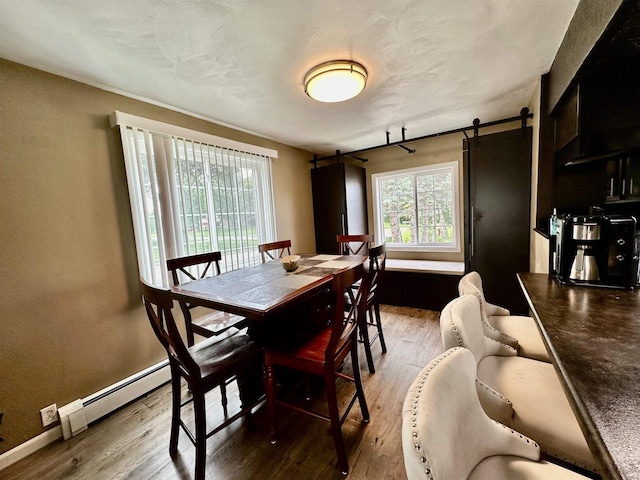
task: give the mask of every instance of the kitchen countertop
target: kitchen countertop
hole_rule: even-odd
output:
[[[560,285],[545,274],[520,273],[518,277],[562,383],[590,447],[601,465],[603,478],[622,479],[640,479],[640,291],[591,287]]]

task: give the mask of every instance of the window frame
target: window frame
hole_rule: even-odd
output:
[[[381,217],[382,211],[382,198],[378,182],[385,179],[410,175],[415,176],[422,174],[435,174],[439,171],[450,171],[452,175],[453,213],[453,242],[446,244],[403,244],[386,242],[387,250],[392,251],[417,252],[461,253],[460,201],[459,196],[460,192],[459,161],[445,162],[404,169],[381,172],[371,175],[374,231],[377,239],[381,241],[385,239],[384,228],[384,222]]]
[[[272,167],[272,160],[278,157],[277,151],[247,144],[116,111],[110,118],[112,128],[119,125],[123,149],[140,276],[149,283],[167,288],[170,283],[165,259],[200,253],[195,227],[189,228],[189,222],[193,223],[196,217],[208,216],[208,233],[200,232],[201,244],[205,246],[205,236],[210,242],[210,251],[221,250],[223,254],[222,271],[258,264],[260,257],[256,248],[249,250],[251,236],[257,235],[258,244],[274,240],[276,230]],[[225,197],[242,195],[242,201],[231,198],[233,204],[245,203],[247,199],[244,184],[246,170],[252,170],[253,186],[256,208],[256,231],[251,234],[246,212],[227,211],[225,215],[244,216],[244,228],[240,219],[240,250],[223,251],[219,243],[216,220],[218,213],[224,214],[224,207],[219,212],[214,208],[213,191],[216,187],[211,182],[212,168],[240,170],[240,182],[224,186]],[[200,196],[200,189],[206,195],[206,212],[199,200],[194,205],[193,192]],[[191,163],[196,171],[199,166],[202,172],[193,183],[189,175]],[[192,236],[195,244],[190,252]],[[261,226],[257,225],[259,212]],[[234,243],[229,235],[230,246]],[[183,167],[187,177],[183,178]],[[226,237],[223,241],[226,248]]]

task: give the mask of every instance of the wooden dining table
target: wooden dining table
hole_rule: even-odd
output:
[[[369,257],[358,255],[301,254],[298,266],[293,272],[286,272],[280,262],[276,260],[241,269],[231,271],[215,276],[171,287],[172,295],[175,300],[189,302],[190,304],[228,312],[244,316],[251,321],[260,322],[277,316],[284,311],[304,302],[320,292],[332,286],[333,274],[342,269],[362,264]]]
[[[544,340],[554,366],[591,450],[601,466],[601,474],[604,479],[640,479],[640,289],[631,290],[561,285],[545,274],[519,273],[518,278]]]

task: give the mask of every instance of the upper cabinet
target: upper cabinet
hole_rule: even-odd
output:
[[[560,165],[570,165],[619,156],[640,146],[640,72],[630,68],[608,70],[586,76],[569,91],[554,113],[555,130],[554,145],[556,163]]]
[[[606,164],[606,203],[613,203],[635,201],[640,201],[640,158],[634,154],[608,160]]]

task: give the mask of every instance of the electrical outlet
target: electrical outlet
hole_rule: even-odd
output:
[[[58,419],[57,407],[56,404],[53,404],[40,410],[43,428],[57,421]]]

